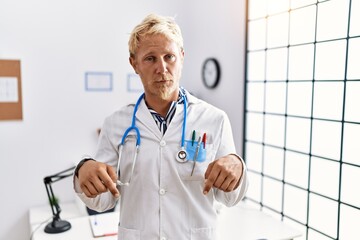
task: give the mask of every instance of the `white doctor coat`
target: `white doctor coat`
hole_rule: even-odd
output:
[[[191,140],[193,130],[201,134],[205,132],[207,136],[206,147],[206,160],[202,162],[197,162],[193,175],[190,176],[194,161],[183,163],[176,162],[176,154],[180,149],[183,118],[183,104],[178,105],[174,116],[164,136],[159,130],[143,99],[136,114],[136,126],[140,129],[141,140],[139,153],[130,185],[119,187],[120,193],[120,218],[118,234],[118,240],[150,240],[154,239],[169,240],[212,240],[216,239],[217,214],[213,204],[218,201],[228,206],[236,205],[244,196],[247,188],[247,176],[245,164],[240,184],[236,190],[227,193],[214,188],[206,195],[203,194],[204,180],[204,175],[209,163],[221,157],[236,152],[230,123],[226,114],[220,110],[186,92],[188,103],[185,139]],[[129,105],[109,116],[105,121],[100,136],[97,152],[93,159],[113,165],[116,170],[119,145],[124,132],[131,124],[134,105]],[[116,203],[117,199],[112,196],[110,192],[103,193],[95,198],[89,198],[81,191],[77,177],[74,178],[75,190],[79,196],[88,207],[98,211],[104,211],[113,207]],[[123,182],[128,180],[130,176],[135,143],[135,132],[131,131],[124,147],[120,167],[120,178]]]

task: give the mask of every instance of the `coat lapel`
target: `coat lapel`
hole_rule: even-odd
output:
[[[136,114],[136,121],[138,121],[134,124],[139,127],[140,123],[144,129],[145,128],[160,140],[162,137],[162,135],[151,114],[146,104],[144,98],[140,103],[138,110]],[[142,133],[140,129],[140,135],[142,136],[144,135],[141,135],[146,133]]]

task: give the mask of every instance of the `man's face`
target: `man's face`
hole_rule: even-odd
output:
[[[158,34],[156,35],[152,35],[141,39],[139,46],[134,57],[130,57],[130,62],[136,72],[141,78],[144,88],[147,97],[153,97],[160,98],[163,100],[176,100],[178,93],[179,81],[181,77],[182,66],[183,66],[184,53],[174,41],[169,40],[163,35]]]

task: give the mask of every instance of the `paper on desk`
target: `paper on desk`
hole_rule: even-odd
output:
[[[94,237],[95,237],[116,236],[118,231],[118,226],[119,218],[118,214],[112,213],[106,213],[102,214],[99,214],[90,216],[90,223],[92,232]]]

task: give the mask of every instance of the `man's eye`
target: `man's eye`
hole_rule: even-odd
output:
[[[172,61],[172,62],[175,61],[176,58],[175,55],[166,55],[167,60]]]
[[[150,61],[151,62],[155,60],[155,58],[151,56],[148,57],[147,58],[146,56],[145,61]]]

